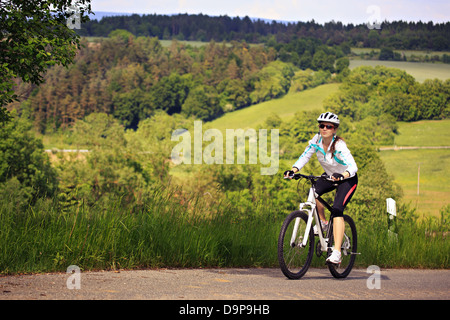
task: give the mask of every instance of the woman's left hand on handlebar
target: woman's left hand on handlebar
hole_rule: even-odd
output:
[[[334,181],[339,181],[344,180],[344,175],[339,173],[333,173],[331,177]]]

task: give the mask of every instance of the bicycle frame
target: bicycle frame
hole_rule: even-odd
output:
[[[331,212],[331,207],[321,197],[317,195],[313,186],[309,189],[309,194],[306,202],[300,203],[299,208],[301,211],[305,211],[308,215],[308,219],[306,228],[302,243],[299,245],[302,247],[306,247],[311,227],[312,227],[313,217],[317,227],[320,232],[318,232],[319,237],[319,241],[321,245],[321,251],[327,251],[328,243],[328,238],[324,238],[323,235],[319,217],[316,208],[316,199],[320,202]],[[291,239],[291,246],[295,243],[295,239],[297,235],[300,218],[297,218],[294,226],[293,233]],[[332,217],[330,217],[330,223],[332,223]],[[305,208],[309,206],[309,209]]]

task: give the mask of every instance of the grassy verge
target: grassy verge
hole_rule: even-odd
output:
[[[255,218],[236,217],[232,208],[218,205],[214,208],[201,204],[202,198],[192,198],[186,206],[172,200],[174,193],[155,192],[139,212],[131,213],[121,207],[120,200],[106,207],[90,206],[82,203],[63,211],[53,202],[40,202],[24,211],[17,211],[12,203],[1,200],[0,213],[0,273],[8,274],[64,271],[70,265],[77,265],[83,270],[124,268],[122,269],[164,267],[197,267],[248,266],[275,265],[276,255],[271,254],[275,251],[277,227],[271,216],[262,214]]]
[[[448,268],[450,255],[450,242],[448,228],[448,221],[450,217],[450,205],[443,209],[439,218],[430,216],[425,218],[414,216],[414,209],[410,209],[408,206],[400,205],[397,209],[398,216],[395,221],[394,234],[387,231],[387,216],[385,221],[376,221],[372,223],[361,221],[359,224],[358,232],[365,234],[359,238],[358,246],[363,248],[362,255],[366,255],[360,261],[370,262],[381,267],[400,268]]]
[[[175,201],[174,193],[157,190],[139,210],[131,213],[121,207],[120,200],[105,207],[88,205],[81,203],[64,211],[51,201],[41,201],[23,211],[17,211],[13,203],[7,199],[2,200],[0,206],[0,273],[8,274],[65,271],[69,265],[78,265],[82,270],[151,268],[164,267],[278,267],[276,248],[279,230],[286,213],[279,212],[269,203],[261,203],[253,208],[247,208],[245,217],[237,212],[243,212],[225,203],[205,203],[203,198],[194,197],[184,204]],[[357,220],[359,247],[358,251],[362,253],[357,260],[357,266],[362,267],[374,264],[385,267],[449,268],[450,242],[447,233],[449,212],[440,219],[429,219],[420,223],[411,218],[399,220],[397,241],[390,241],[387,234],[387,222],[378,217],[377,222]],[[314,257],[313,266],[324,266],[324,260]],[[382,212],[373,214],[379,217],[385,216]]]

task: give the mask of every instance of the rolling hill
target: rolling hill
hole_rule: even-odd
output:
[[[227,129],[248,128],[254,128],[265,121],[273,112],[285,120],[292,119],[295,113],[299,111],[306,110],[322,110],[323,101],[329,94],[336,92],[339,88],[340,84],[326,84],[315,88],[295,93],[290,93],[281,98],[268,101],[243,109],[228,113],[217,119],[205,125],[205,127],[214,128],[221,130]]]

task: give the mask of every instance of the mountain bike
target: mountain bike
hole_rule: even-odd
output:
[[[282,225],[278,241],[278,259],[281,270],[286,277],[290,279],[299,279],[304,276],[311,264],[314,253],[319,257],[328,257],[331,253],[334,245],[333,232],[333,220],[332,207],[323,199],[315,193],[315,183],[321,178],[325,178],[332,181],[331,177],[320,176],[304,175],[297,173],[292,178],[296,180],[303,179],[309,180],[311,184],[308,196],[307,201],[299,204],[299,210],[294,211],[287,216]],[[355,224],[352,218],[344,214],[345,230],[341,248],[342,261],[339,265],[327,263],[330,273],[336,278],[344,278],[349,275],[353,267],[357,253],[357,232]],[[316,207],[316,198],[330,213],[329,222],[327,228],[322,228]],[[313,227],[313,219],[318,231],[318,241],[316,242]],[[340,182],[335,182],[337,186]]]

